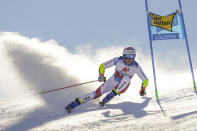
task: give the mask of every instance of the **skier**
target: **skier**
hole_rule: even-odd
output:
[[[114,97],[114,96],[119,95],[125,92],[128,88],[130,84],[130,79],[134,76],[135,72],[142,81],[142,83],[141,88],[139,92],[140,96],[142,96],[146,95],[146,88],[148,84],[148,79],[142,70],[140,66],[135,60],[136,52],[134,48],[132,47],[128,47],[124,49],[122,54],[123,56],[118,57],[105,62],[99,66],[99,74],[98,81],[100,82],[104,82],[101,86],[97,88],[94,92],[90,93],[78,98],[76,98],[76,100],[67,105],[64,109],[69,113],[71,113],[71,110],[75,108],[77,106],[87,102],[93,99],[95,99],[99,97],[103,94],[108,93],[100,103],[99,101],[100,106],[102,107]],[[115,72],[107,81],[106,78],[104,75],[105,69],[113,66],[115,65]]]

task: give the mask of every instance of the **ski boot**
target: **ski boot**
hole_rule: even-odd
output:
[[[71,113],[71,109],[67,107],[64,108],[66,112]]]
[[[100,102],[99,103],[100,107],[102,107],[107,103],[104,101]]]
[[[77,106],[81,104],[79,98],[75,98],[77,99],[73,102],[72,102],[64,108],[66,112],[71,113],[71,110],[75,108]]]
[[[108,102],[115,96],[117,95],[115,92],[115,88],[108,94],[107,95],[102,101],[103,102],[99,102],[99,105],[102,107]]]

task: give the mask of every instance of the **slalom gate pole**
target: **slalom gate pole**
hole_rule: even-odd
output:
[[[155,69],[154,58],[153,50],[152,43],[151,33],[150,24],[149,16],[148,11],[148,4],[147,0],[145,0],[146,10],[147,16],[147,20],[149,35],[150,48],[151,54],[152,64],[153,72],[154,80],[155,90],[155,94],[157,102],[159,102],[158,92],[157,88],[156,75]]]
[[[181,9],[181,14],[182,18],[181,16],[182,19],[184,31],[185,36],[185,40],[187,49],[188,56],[189,58],[190,68],[192,76],[193,81],[194,91],[197,91],[197,89],[195,80],[193,68],[192,63],[190,52],[188,41],[187,36],[185,25],[183,15],[181,2],[182,1],[178,0],[180,11]]]
[[[73,85],[60,88],[50,90],[38,93],[41,94],[42,94],[55,91],[64,89],[77,86],[90,83],[97,82],[99,80],[95,80],[87,82],[86,82]]]

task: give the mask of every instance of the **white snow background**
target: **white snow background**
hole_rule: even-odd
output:
[[[100,98],[80,106],[73,110],[71,114],[66,113],[63,108],[77,97],[81,96],[87,93],[94,91],[101,83],[97,82],[90,84],[48,93],[40,95],[39,92],[53,89],[93,80],[97,79],[99,65],[103,62],[110,59],[121,55],[122,49],[126,46],[134,46],[132,45],[127,45],[99,48],[92,51],[91,43],[83,47],[76,47],[75,53],[72,53],[64,47],[60,46],[55,40],[43,41],[36,38],[28,38],[17,33],[1,32],[0,35],[0,117],[0,130],[5,131],[72,131],[74,130],[79,131],[129,131],[133,130],[146,131],[193,131],[197,130],[197,96],[193,89],[190,71],[188,61],[182,67],[177,65],[184,61],[176,58],[178,64],[174,64],[175,67],[171,66],[165,66],[173,60],[173,58],[167,60],[163,67],[161,63],[166,58],[160,59],[160,55],[156,55],[156,67],[159,98],[159,103],[156,102],[155,96],[152,72],[151,58],[145,54],[138,47],[136,60],[138,61],[149,78],[150,83],[147,88],[147,97],[139,97],[139,91],[141,84],[140,79],[135,75],[132,80],[128,91],[120,96],[116,96],[112,101],[103,108],[99,107],[98,103],[105,95]],[[105,70],[108,78],[112,75],[114,68]],[[178,53],[179,50],[174,50],[173,53]]]

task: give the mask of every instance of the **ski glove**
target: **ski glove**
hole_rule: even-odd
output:
[[[140,96],[142,96],[146,95],[146,90],[142,88],[141,88],[139,92]]]
[[[102,74],[100,74],[98,78],[98,81],[101,82],[105,82],[106,81],[106,77]]]
[[[148,79],[147,79],[143,81],[142,84],[141,88],[139,92],[140,96],[142,96],[146,95],[146,90],[145,90],[148,84]]]

